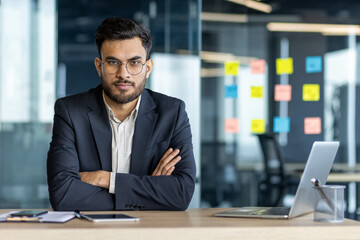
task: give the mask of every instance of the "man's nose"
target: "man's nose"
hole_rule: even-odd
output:
[[[130,75],[127,70],[126,68],[126,64],[124,63],[122,63],[119,68],[116,74],[116,76],[118,76],[124,78],[129,78],[130,76]]]

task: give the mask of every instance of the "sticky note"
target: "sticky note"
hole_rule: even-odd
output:
[[[266,61],[263,59],[260,59],[256,60],[252,60],[250,63],[251,73],[254,74],[263,74],[265,73],[266,65]]]
[[[238,74],[239,62],[227,61],[225,63],[225,75],[232,75],[236,76]]]
[[[238,86],[236,85],[226,85],[225,88],[225,98],[237,98],[238,96]]]
[[[291,99],[292,94],[291,91],[291,85],[284,85],[276,84],[274,90],[274,100],[277,101],[290,101]]]
[[[320,88],[319,84],[304,84],[303,87],[303,101],[319,101],[320,99]]]
[[[293,72],[293,59],[291,58],[279,58],[277,59],[276,60],[276,72],[278,75],[285,74],[292,74]]]
[[[290,118],[286,117],[274,117],[273,120],[273,132],[276,133],[284,132],[288,133],[290,130]]]
[[[263,119],[252,119],[251,122],[251,132],[254,133],[264,133],[265,131],[265,120]]]
[[[306,57],[306,73],[312,73],[321,72],[322,70],[322,57],[320,56],[309,56],[311,57]]]
[[[236,118],[227,118],[229,119],[225,119],[225,132],[228,133],[238,133],[239,131],[239,120]]]
[[[305,134],[320,134],[321,132],[321,118],[319,117],[308,117],[304,119],[304,130]]]
[[[250,93],[251,98],[262,98],[263,96],[263,87],[261,86],[252,86],[251,89],[251,95]]]

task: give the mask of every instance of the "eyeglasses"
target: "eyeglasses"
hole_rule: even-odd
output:
[[[121,67],[121,65],[125,64],[126,69],[128,73],[132,75],[136,75],[140,74],[143,69],[143,67],[146,63],[147,62],[143,63],[139,60],[131,60],[123,63],[115,59],[108,59],[101,63],[104,65],[104,66],[107,73],[112,74],[116,74],[119,70]]]

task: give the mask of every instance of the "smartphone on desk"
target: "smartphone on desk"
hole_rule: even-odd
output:
[[[23,211],[16,212],[11,214],[11,217],[26,217],[31,218],[39,216],[48,212],[49,211],[39,210],[21,210]]]
[[[90,221],[95,222],[135,222],[140,221],[140,219],[136,217],[128,216],[130,215],[120,214],[82,214],[82,217]]]

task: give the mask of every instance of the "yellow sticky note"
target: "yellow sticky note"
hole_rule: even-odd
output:
[[[238,133],[239,131],[239,120],[236,118],[227,118],[229,119],[225,119],[225,132],[228,133]]]
[[[254,133],[264,133],[265,131],[265,120],[263,119],[252,119],[251,122],[251,132]]]
[[[224,69],[225,67],[225,75],[232,75],[236,76],[238,74],[239,62],[227,61],[225,63]]]
[[[251,98],[262,98],[263,96],[263,87],[261,86],[252,86],[251,89],[251,95],[250,93]]]
[[[279,58],[277,59],[276,60],[276,71],[278,75],[285,74],[292,74],[293,72],[293,59],[291,58]]]
[[[303,101],[319,101],[320,99],[320,88],[319,84],[304,84],[303,87]]]

